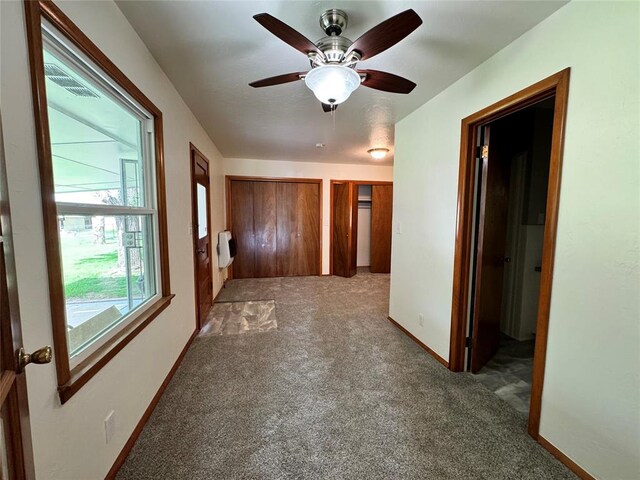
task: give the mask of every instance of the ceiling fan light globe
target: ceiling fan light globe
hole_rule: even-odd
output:
[[[351,68],[339,65],[325,65],[314,68],[308,72],[305,78],[305,82],[308,88],[312,90],[317,99],[324,104],[335,105],[341,104],[348,99],[351,94],[360,84],[360,77],[356,71]]]

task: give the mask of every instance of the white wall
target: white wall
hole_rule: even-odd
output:
[[[531,339],[536,331],[537,315],[541,273],[534,269],[541,264],[544,235],[544,225],[522,225],[522,239],[524,243],[522,250],[522,255],[521,259],[522,265],[520,283],[521,290],[519,297],[520,303],[517,307],[516,313],[517,317],[514,323],[514,338],[521,340]]]
[[[357,252],[356,259],[357,267],[366,267],[370,266],[371,232],[371,207],[372,189],[371,185],[360,185],[358,188],[358,199],[368,199],[369,202],[362,204],[359,202],[358,210],[357,243]]]
[[[280,177],[303,178],[321,178],[323,182],[323,208],[322,215],[323,229],[322,242],[323,274],[329,274],[329,262],[330,254],[329,245],[330,230],[329,226],[330,216],[330,180],[354,180],[391,181],[393,174],[393,166],[336,164],[330,163],[301,162],[270,160],[262,160],[229,158],[224,160],[224,175]]]
[[[556,252],[540,434],[597,478],[622,479],[638,478],[640,470],[640,356],[639,221],[640,215],[639,6],[637,2],[571,2],[397,124],[394,175],[394,219],[403,226],[401,235],[394,228],[390,315],[446,360],[449,350],[458,165],[461,119],[568,66],[571,70]],[[424,327],[418,327],[417,316],[422,311],[426,317]]]
[[[224,179],[220,154],[120,11],[114,2],[55,2],[163,112],[171,285],[176,296],[169,308],[157,318],[62,407],[59,402],[54,364],[30,367],[27,376],[37,479],[101,479],[106,474],[195,328],[195,316],[190,216],[189,141],[193,142],[212,161],[212,226],[215,231],[223,228]],[[14,231],[16,262],[25,348],[30,351],[52,342],[44,241],[33,115],[22,2],[1,2],[1,70],[0,93],[5,141],[8,181]],[[103,422],[110,410],[115,410],[115,437],[106,445]],[[217,274],[214,279],[214,292],[221,288]]]

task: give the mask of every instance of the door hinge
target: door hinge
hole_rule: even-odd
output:
[[[481,158],[483,159],[487,159],[489,155],[489,145],[484,145],[482,146],[481,147]]]
[[[466,337],[465,342],[465,347],[467,348],[471,348],[472,346],[472,337]]]

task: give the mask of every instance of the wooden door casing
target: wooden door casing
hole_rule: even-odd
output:
[[[373,273],[390,273],[391,265],[392,220],[393,185],[372,185],[371,229],[371,247],[370,270]]]
[[[488,125],[484,127],[483,149],[488,148],[488,154],[481,157],[480,195],[478,213],[476,276],[473,310],[473,325],[471,359],[471,371],[476,374],[495,354],[499,346],[504,268],[504,256],[506,247],[510,166],[498,148],[500,131]],[[491,134],[494,138],[494,142],[490,142]],[[491,144],[497,146],[491,149]]]
[[[211,258],[212,254],[211,239],[210,188],[209,161],[191,144],[192,201],[192,229],[194,250],[196,299],[197,311],[197,325],[200,329],[204,324],[213,300],[212,283],[212,269]],[[199,185],[204,187],[206,192],[206,211],[205,216],[207,224],[207,234],[200,239],[198,189]]]

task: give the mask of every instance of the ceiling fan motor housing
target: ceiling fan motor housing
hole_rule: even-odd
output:
[[[327,62],[339,62],[343,59],[346,52],[353,42],[344,36],[328,36],[322,38],[316,42],[316,46],[323,52]]]
[[[348,21],[348,16],[343,10],[335,9],[330,9],[323,13],[320,18],[320,26],[325,33],[329,36],[335,35],[339,35],[346,29]]]

